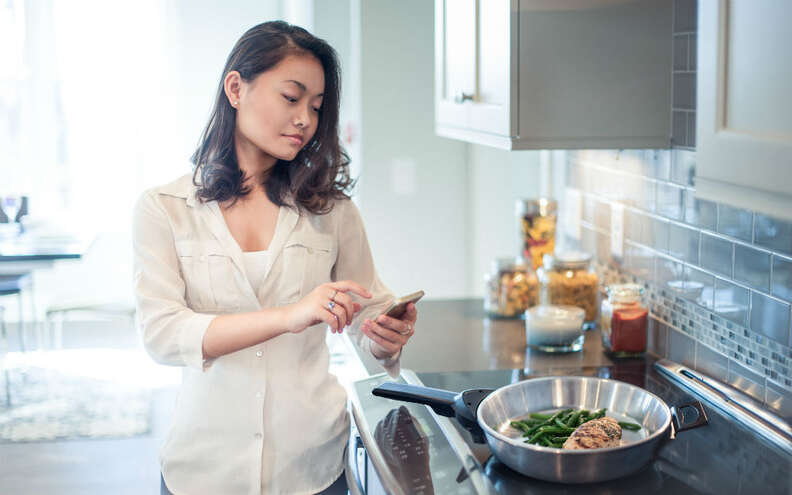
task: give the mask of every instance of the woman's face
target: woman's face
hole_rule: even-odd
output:
[[[293,159],[304,145],[310,141],[317,129],[324,90],[324,72],[321,63],[312,55],[292,55],[285,58],[271,69],[260,74],[250,83],[241,82],[237,107],[236,133],[255,145],[260,151],[277,159],[289,161]]]

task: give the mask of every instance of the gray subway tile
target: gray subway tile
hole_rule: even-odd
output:
[[[643,234],[642,230],[645,222],[646,216],[639,213],[633,210],[625,210],[624,229],[624,236],[625,240],[629,240],[635,242],[641,242]]]
[[[672,131],[671,142],[672,146],[687,146],[687,117],[686,112],[677,110],[672,111]]]
[[[582,225],[580,231],[579,248],[585,252],[590,253],[593,255],[596,251],[596,231],[585,225]]]
[[[696,361],[695,368],[705,373],[711,377],[724,382],[728,379],[728,369],[729,359],[724,355],[711,349],[705,345],[699,343],[696,348]]]
[[[766,397],[765,404],[777,414],[789,422],[792,421],[792,390],[786,389],[782,386],[770,380],[766,380]]]
[[[707,273],[690,266],[685,266],[684,271],[684,279],[687,283],[682,286],[684,297],[702,306],[712,309],[713,305],[715,289],[715,277]]]
[[[662,323],[653,318],[650,318],[648,329],[648,336],[647,347],[649,351],[662,358],[668,358],[668,327]]]
[[[652,227],[653,237],[651,246],[658,251],[665,253],[669,252],[668,251],[669,227],[669,223],[668,221],[655,218],[652,221]]]
[[[696,155],[694,151],[674,149],[671,152],[671,180],[676,183],[683,185],[694,185],[696,161],[695,159]]]
[[[695,149],[696,143],[696,112],[689,112],[687,118],[688,118],[687,129],[688,132],[687,137],[687,146]],[[695,180],[692,176],[690,185],[694,185]]]
[[[576,159],[577,154],[575,152],[574,154],[570,154],[566,164],[565,178],[567,187],[576,188],[581,188],[581,183],[580,176],[582,167],[579,166]]]
[[[790,329],[790,305],[776,300],[759,293],[751,291],[751,311],[750,326],[751,330],[762,334],[772,339],[785,345],[789,345]]]
[[[673,5],[673,33],[696,31],[697,17],[697,4],[696,0],[674,0]]]
[[[656,186],[656,193],[657,197],[656,204],[656,212],[664,217],[676,220],[682,220],[684,215],[684,194],[685,190],[681,187],[672,184],[658,183]]]
[[[606,202],[601,201],[597,201],[595,205],[594,214],[594,224],[599,228],[610,232],[611,224],[611,211],[610,204]]]
[[[649,157],[654,165],[654,178],[661,180],[669,180],[670,174],[671,150],[667,149],[657,149],[653,150],[648,150]]]
[[[690,367],[695,369],[696,342],[689,336],[670,327],[668,341],[668,358],[673,361]]]
[[[722,204],[718,204],[718,222],[717,231],[723,234],[743,240],[748,242],[752,242],[753,216],[753,212],[746,210]]]
[[[652,251],[646,248],[636,245],[630,244],[625,247],[625,264],[628,271],[635,276],[644,281],[649,282],[654,282],[654,255]]]
[[[767,248],[787,254],[792,254],[792,223],[757,213],[755,216],[755,222],[754,243]]]
[[[696,106],[696,75],[688,73],[673,73],[673,107],[677,110],[695,110]]]
[[[595,211],[597,200],[589,196],[584,196],[582,202],[582,207],[581,218],[585,221],[592,225],[595,225]]]
[[[770,284],[770,254],[766,252],[737,244],[735,244],[734,265],[734,279],[740,282],[755,288],[768,291]]]
[[[601,262],[606,263],[611,262],[610,235],[604,234],[598,232],[596,236],[596,244],[597,252],[596,250],[597,257]]]
[[[775,255],[773,258],[772,281],[772,294],[787,301],[792,301],[792,260]]]
[[[648,180],[644,180],[640,186],[636,205],[648,211],[654,212],[656,208],[656,194],[655,190],[656,186],[655,182]]]
[[[697,71],[697,35],[692,33],[689,37],[689,70],[693,71]]]
[[[701,240],[700,261],[700,265],[705,268],[714,272],[730,277],[732,276],[732,257],[733,243],[707,234],[702,234]]]
[[[750,301],[750,292],[748,289],[741,287],[719,278],[716,278],[713,299],[713,312],[740,325],[747,326],[747,318]]]
[[[689,35],[677,35],[673,37],[673,69],[683,71],[688,69],[688,57]]]
[[[765,378],[752,370],[732,360],[729,364],[729,372],[728,383],[739,390],[756,399],[762,402],[765,402]]]
[[[690,263],[698,264],[699,243],[700,231],[674,224],[670,224],[669,229],[669,254]]]
[[[716,204],[710,201],[695,198],[695,193],[689,190],[685,192],[685,222],[710,230],[715,230],[717,218],[717,208]]]
[[[684,265],[672,259],[666,258],[658,255],[655,260],[655,281],[658,286],[663,289],[675,292],[680,292],[685,288],[684,283]]]

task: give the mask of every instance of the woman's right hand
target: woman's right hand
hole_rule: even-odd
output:
[[[298,333],[311,326],[324,322],[330,326],[333,333],[341,333],[345,327],[349,324],[356,313],[361,309],[361,305],[352,301],[351,297],[348,293],[353,293],[367,299],[373,297],[364,287],[352,281],[346,280],[319,285],[299,301],[285,307],[285,317],[287,330],[292,333]],[[332,299],[333,305],[329,304]]]

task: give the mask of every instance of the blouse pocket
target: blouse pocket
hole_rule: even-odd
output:
[[[220,247],[216,241],[198,241],[185,240],[176,242],[176,249],[179,259],[186,287],[185,294],[189,308],[200,311],[221,312],[231,312],[236,310],[240,307],[239,292],[235,285],[234,267],[231,259]]]
[[[330,280],[330,273],[332,266],[332,237],[318,234],[304,234],[294,235],[285,243],[283,250],[283,281],[281,285],[279,299],[282,304],[295,302],[319,285]]]

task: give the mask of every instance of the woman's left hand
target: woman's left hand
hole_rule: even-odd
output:
[[[383,315],[377,317],[375,321],[366,318],[361,326],[362,332],[372,340],[372,352],[376,358],[383,359],[395,356],[408,341],[414,333],[417,319],[417,310],[414,303],[410,303],[401,319],[394,318]]]

